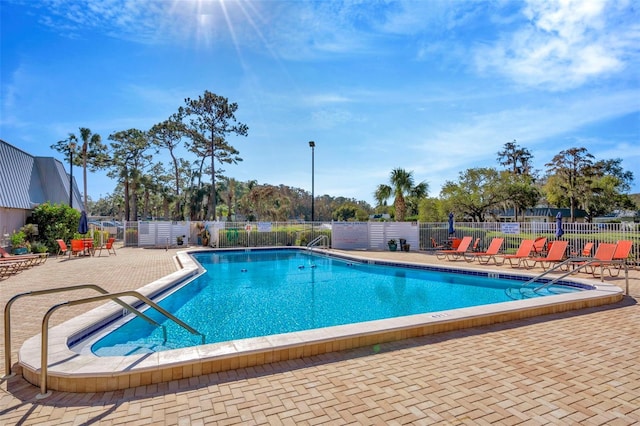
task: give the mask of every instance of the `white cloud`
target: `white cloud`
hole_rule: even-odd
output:
[[[326,93],[324,94],[318,94],[309,96],[304,99],[307,103],[311,105],[315,105],[334,104],[347,103],[353,101],[348,97],[342,95],[331,93]]]
[[[622,70],[637,58],[637,46],[640,41],[639,27],[633,6],[624,7],[624,3],[617,2],[570,0],[531,0],[523,12],[528,20],[528,24],[512,33],[504,33],[498,41],[491,45],[478,48],[475,55],[476,65],[482,71],[491,71],[502,74],[520,84],[556,91],[575,88],[601,77],[608,77]]]

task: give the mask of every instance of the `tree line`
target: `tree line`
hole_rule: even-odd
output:
[[[224,169],[216,168],[216,164],[236,164],[242,160],[237,149],[227,141],[229,135],[248,136],[248,126],[236,120],[237,103],[230,103],[228,98],[207,91],[196,99],[186,98],[184,106],[180,106],[174,114],[147,130],[133,128],[112,133],[109,137],[109,146],[103,143],[102,138],[86,128],[80,128],[80,138],[71,132],[67,138],[50,146],[59,152],[70,155],[74,164],[83,166],[85,205],[88,209],[86,169],[94,171],[106,170],[108,176],[116,180],[116,187],[113,194],[93,204],[90,214],[122,217],[126,220],[161,215],[167,219],[180,220],[187,218],[194,220],[213,220],[217,217],[218,205],[222,192],[226,190],[226,196],[233,198],[233,180],[224,177]],[[168,152],[172,162],[168,165],[154,161],[154,155],[164,150]],[[179,158],[176,153],[181,145],[194,155],[195,160]],[[217,188],[216,179],[226,180],[227,189]],[[205,174],[210,176],[209,184],[202,181]],[[105,202],[110,205],[106,210]]]
[[[70,133],[66,139],[56,142],[51,148],[66,155],[72,154],[74,164],[83,168],[84,203],[90,215],[105,216],[130,220],[157,218],[168,220],[213,220],[217,219],[278,221],[311,219],[311,193],[302,189],[281,185],[259,184],[257,180],[242,182],[227,176],[222,166],[241,162],[240,152],[227,140],[230,135],[248,136],[248,126],[236,120],[238,104],[206,90],[198,99],[187,98],[170,117],[146,130],[132,128],[115,132],[108,136],[108,145],[88,128],[80,128],[78,135]],[[505,144],[497,156],[497,162],[504,168],[486,167],[468,169],[460,172],[457,181],[446,181],[438,198],[428,197],[428,182],[414,183],[413,173],[399,167],[391,171],[389,182],[378,185],[373,194],[377,204],[373,208],[366,201],[326,195],[315,197],[315,219],[320,220],[368,220],[371,214],[388,215],[394,220],[445,221],[450,211],[459,219],[483,221],[508,208],[514,208],[517,221],[528,208],[540,205],[570,208],[573,221],[575,209],[584,209],[590,219],[615,209],[636,209],[635,203],[627,196],[634,174],[623,169],[621,159],[597,160],[584,148],[571,148],[560,152],[547,164],[544,173],[533,169],[531,152],[514,141]],[[116,181],[114,192],[94,202],[87,197],[87,169],[94,171],[103,170]],[[154,155],[162,151],[169,152],[170,164],[154,161]],[[193,158],[180,158],[177,153],[183,146]],[[394,203],[386,204],[391,197]]]
[[[403,218],[407,209],[421,221],[445,221],[449,212],[453,212],[458,219],[482,222],[489,219],[496,220],[506,209],[513,209],[515,222],[523,218],[527,209],[540,206],[570,209],[570,221],[575,221],[576,209],[584,210],[588,221],[617,209],[626,210],[637,210],[637,206],[628,193],[633,179],[633,173],[623,169],[621,159],[598,160],[583,147],[573,147],[559,152],[546,164],[544,173],[534,169],[532,162],[533,156],[527,148],[520,146],[515,140],[505,144],[502,150],[497,153],[497,162],[504,168],[486,167],[471,168],[460,172],[457,181],[445,181],[438,198],[427,198],[424,190],[429,186],[424,182],[414,186],[412,173],[397,168],[391,172],[390,185],[381,184],[375,194],[378,204],[376,209],[389,209],[384,202],[393,194],[394,198],[395,217]]]
[[[299,220],[311,220],[311,194],[304,190],[283,185],[259,184],[257,180],[242,182],[227,176],[221,166],[242,161],[239,151],[227,140],[229,135],[248,136],[248,126],[236,120],[237,103],[231,103],[227,98],[207,91],[196,99],[187,98],[174,114],[147,130],[133,128],[115,132],[108,136],[109,144],[104,143],[101,137],[87,128],[79,128],[79,134],[69,133],[68,137],[53,144],[51,148],[73,159],[73,164],[83,168],[84,205],[90,215],[118,218],[129,220],[159,218],[167,220],[198,220],[233,219],[274,221]],[[315,199],[316,217],[320,220],[367,220],[372,208],[367,202],[325,195]],[[114,192],[94,202],[87,197],[87,169],[94,172],[103,170],[116,181]],[[154,155],[163,151],[169,154],[169,165],[154,160]],[[194,158],[181,158],[177,153],[180,146],[185,148]]]

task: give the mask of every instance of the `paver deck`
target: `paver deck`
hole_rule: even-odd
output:
[[[630,295],[614,305],[556,314],[389,343],[373,348],[362,348],[113,392],[80,394],[57,392],[43,400],[35,400],[39,390],[18,375],[0,383],[0,425],[9,424],[233,424],[598,424],[617,425],[640,424],[640,293],[640,271],[630,271]],[[99,284],[111,292],[134,289],[175,271],[174,250],[121,248],[116,256],[49,259],[46,263],[0,281],[0,299],[3,307],[9,298],[20,292],[85,283]],[[12,357],[16,371],[17,352],[23,341],[39,332],[43,315],[54,302],[93,295],[85,290],[71,294],[43,296],[17,302],[12,311]],[[463,262],[438,261],[433,255],[423,253],[357,252],[359,256],[488,268]],[[95,306],[83,305],[58,311],[51,320],[52,327]],[[604,278],[624,288],[624,278]],[[0,354],[4,360],[5,345],[1,345]]]

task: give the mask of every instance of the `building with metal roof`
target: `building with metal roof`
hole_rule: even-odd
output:
[[[0,245],[5,245],[9,235],[24,226],[33,209],[38,205],[47,202],[54,204],[68,204],[70,200],[70,176],[61,162],[52,157],[39,157],[33,156],[0,139],[0,241]],[[73,207],[80,211],[83,207],[83,201],[74,177],[73,181],[72,202]]]
[[[534,222],[538,221],[543,222],[554,222],[558,213],[561,213],[562,217],[566,219],[570,217],[571,213],[569,208],[536,207],[527,209],[524,213],[519,212],[519,221]],[[494,213],[497,221],[515,221],[515,213],[513,208],[509,208]],[[585,222],[587,217],[587,212],[581,209],[574,209],[574,219],[578,222]]]

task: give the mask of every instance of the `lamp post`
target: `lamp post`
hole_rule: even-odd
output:
[[[73,207],[73,152],[75,149],[76,145],[74,141],[70,141],[69,144],[70,167],[70,180],[69,201],[69,205],[72,209]]]
[[[311,211],[311,218],[312,224],[315,220],[314,209],[314,154],[315,142],[313,141],[309,141],[309,146],[311,147],[312,153],[312,190]]]

